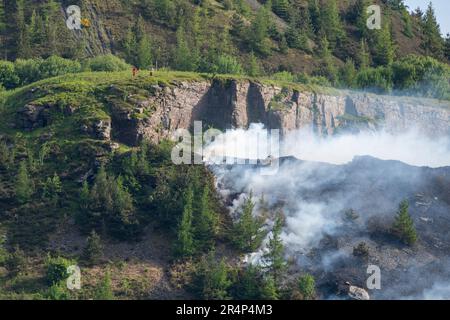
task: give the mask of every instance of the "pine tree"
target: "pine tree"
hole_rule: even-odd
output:
[[[450,61],[450,33],[447,33],[447,35],[445,39],[445,48],[444,53],[446,58]]]
[[[249,31],[248,39],[249,41],[250,49],[259,54],[263,56],[268,56],[270,53],[270,41],[268,40],[269,28],[271,20],[270,13],[267,8],[267,3],[266,6],[261,7],[252,21]]]
[[[87,244],[83,252],[84,259],[90,263],[92,264],[96,264],[101,258],[103,254],[103,246],[101,242],[100,236],[93,230],[92,231],[88,238],[87,239]]]
[[[321,29],[326,35],[332,49],[334,49],[340,40],[344,37],[345,33],[342,24],[339,12],[337,5],[336,0],[328,0],[326,4],[321,8],[320,13],[320,21]]]
[[[123,180],[121,176],[116,179],[110,179],[110,182],[108,183],[113,202],[113,209],[114,219],[120,222],[121,225],[125,225],[132,224],[133,222],[135,208],[134,208],[132,195],[128,192],[127,188],[123,184]]]
[[[247,70],[247,74],[252,77],[256,77],[260,75],[261,75],[261,69],[258,61],[252,50],[251,54],[250,52],[248,67]]]
[[[392,38],[390,26],[390,23],[386,22],[383,26],[381,30],[376,30],[376,35],[375,51],[374,60],[377,65],[389,66],[393,63],[395,55],[395,47]]]
[[[180,257],[186,257],[191,256],[194,252],[193,229],[192,223],[193,217],[193,197],[194,197],[192,188],[188,186],[188,189],[184,192],[183,199],[184,208],[178,228],[177,237],[175,245],[175,256]]]
[[[0,48],[4,48],[4,52],[0,52],[0,55],[4,55],[2,59],[6,60],[7,59],[6,38],[6,32],[7,26],[5,12],[4,2],[0,0]]]
[[[186,34],[183,27],[180,26],[177,31],[176,34],[177,43],[175,51],[174,62],[175,66],[177,70],[186,71],[194,71],[197,69],[198,57],[197,51],[191,49],[186,39]]]
[[[354,7],[353,11],[356,16],[356,20],[355,21],[360,37],[364,38],[368,36],[368,31],[367,24],[368,16],[367,12],[368,4],[368,0],[357,0]]]
[[[320,41],[319,46],[319,55],[321,59],[321,64],[318,71],[318,75],[325,77],[332,83],[335,84],[337,81],[337,70],[334,63],[332,54],[330,50],[329,43],[326,36],[323,36]]]
[[[261,284],[260,280],[262,275],[260,268],[261,267],[250,264],[243,268],[238,274],[235,285],[235,292],[234,298],[241,300],[256,300],[261,299]]]
[[[129,27],[126,33],[126,35],[124,39],[123,45],[125,53],[126,59],[129,63],[136,64],[135,51],[136,53],[137,42],[136,37],[134,33],[132,28]]]
[[[200,207],[200,211],[197,218],[196,230],[196,237],[199,242],[201,247],[206,248],[211,248],[214,243],[214,239],[217,234],[218,230],[218,216],[211,206],[210,191],[209,185],[205,184],[202,195],[201,200]]]
[[[366,39],[362,38],[360,44],[360,48],[358,56],[359,69],[365,69],[369,67],[370,65],[370,54]]]
[[[137,53],[137,66],[140,68],[144,68],[142,69],[149,68],[152,64],[152,60],[151,43],[149,37],[145,34],[141,39],[138,44]]]
[[[14,6],[15,11],[14,15],[17,28],[16,30],[17,36],[16,41],[17,53],[17,57],[22,58],[26,58],[30,57],[31,53],[30,42],[29,32],[25,22],[24,5],[24,0],[15,0],[15,8]]]
[[[289,14],[289,10],[290,8],[288,0],[272,0],[272,7],[274,12],[280,17],[284,19],[287,19]]]
[[[308,0],[308,10],[311,21],[312,27],[314,33],[319,33],[321,27],[320,22],[320,12],[318,0]]]
[[[356,74],[357,74],[356,70],[355,65],[352,59],[347,59],[345,64],[340,68],[339,76],[341,84],[349,88],[353,88],[355,86],[356,82]]]
[[[267,246],[268,252],[264,254],[263,259],[266,265],[269,272],[273,278],[277,283],[280,281],[281,277],[287,266],[284,257],[284,246],[282,241],[280,237],[282,231],[283,221],[283,215],[279,212],[276,217],[274,226],[272,230],[272,235]]]
[[[95,178],[95,181],[90,194],[90,198],[93,211],[98,213],[107,212],[112,212],[113,208],[113,200],[111,192],[110,183],[109,183],[107,174],[103,165],[102,165],[99,170]]]
[[[200,278],[202,298],[206,300],[224,300],[229,299],[228,289],[230,288],[231,284],[229,277],[229,271],[224,259],[217,263],[214,251],[211,251],[207,256],[203,258],[198,269],[198,277]]]
[[[233,232],[232,236],[232,240],[239,249],[245,252],[251,252],[257,249],[261,244],[262,240],[264,236],[264,232],[261,230],[263,223],[262,219],[258,217],[253,217],[254,203],[253,205],[252,195],[250,195],[245,201],[242,206],[242,212],[239,221],[235,223]]]
[[[440,27],[437,21],[432,3],[430,2],[426,12],[423,19],[423,25],[424,41],[422,46],[428,55],[435,57],[439,59],[443,57],[443,42],[441,36]]]
[[[98,300],[113,300],[114,298],[114,294],[112,290],[111,278],[110,273],[111,272],[107,271],[102,279],[95,289],[95,299]]]
[[[80,191],[79,198],[80,199],[79,203],[80,209],[82,212],[88,210],[89,206],[90,198],[90,194],[88,182],[85,180],[84,180]]]
[[[261,298],[264,300],[278,300],[279,296],[275,280],[271,275],[264,277],[263,280],[261,291]]]
[[[413,32],[412,21],[411,17],[407,9],[405,8],[403,9],[402,10],[402,19],[404,23],[404,28],[403,32],[407,37],[411,38],[414,36]]]
[[[48,177],[45,184],[44,185],[43,194],[43,198],[46,199],[50,200],[53,206],[56,206],[58,203],[60,194],[62,193],[62,185],[59,177],[55,172],[53,176],[54,177]]]
[[[25,203],[29,201],[33,193],[33,182],[30,178],[28,172],[27,166],[25,161],[22,161],[19,166],[19,168],[18,173],[16,178],[15,189],[16,197],[20,204],[21,203]]]
[[[409,213],[409,205],[407,200],[405,200],[400,203],[396,218],[393,227],[394,232],[397,234],[402,241],[409,245],[414,245],[417,241],[418,238],[414,223]]]
[[[314,299],[316,294],[315,291],[315,281],[313,276],[309,274],[305,274],[298,279],[298,288],[304,300],[312,300]]]

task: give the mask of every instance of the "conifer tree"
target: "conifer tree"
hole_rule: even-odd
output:
[[[318,0],[308,0],[308,10],[311,21],[312,27],[314,33],[319,33],[321,27],[320,22],[320,12]]]
[[[29,33],[25,20],[24,7],[24,0],[15,0],[14,7],[14,15],[15,21],[17,28],[16,27],[17,38],[16,38],[17,56],[20,58],[29,58],[31,53]]]
[[[339,72],[339,76],[341,84],[349,88],[353,88],[355,86],[356,82],[356,70],[355,65],[352,59],[347,59],[345,64],[340,68]]]
[[[80,199],[79,203],[81,211],[84,211],[88,210],[89,206],[90,198],[90,192],[88,182],[85,180],[84,179],[81,190],[79,195]]]
[[[274,226],[272,230],[272,235],[267,246],[268,252],[264,254],[263,259],[267,267],[267,269],[275,281],[279,282],[280,279],[287,266],[284,257],[284,246],[282,241],[280,237],[282,231],[283,221],[283,217],[281,212],[278,212],[276,217]]]
[[[447,35],[445,39],[445,43],[444,50],[445,56],[450,62],[450,33],[447,33]]]
[[[321,59],[321,64],[318,73],[321,76],[323,76],[329,79],[331,83],[335,84],[337,81],[337,70],[334,64],[332,55],[329,47],[329,43],[326,36],[323,36],[319,44],[319,55]]]
[[[409,245],[412,245],[416,243],[418,238],[414,223],[409,213],[409,205],[407,200],[405,200],[400,203],[396,218],[393,227],[394,232],[399,236],[402,241]]]
[[[56,206],[59,200],[59,197],[62,191],[62,185],[59,177],[55,172],[53,176],[54,177],[48,177],[44,186],[43,194],[43,198],[46,199],[50,200],[53,206]]]
[[[174,62],[175,66],[177,70],[186,71],[193,71],[197,69],[198,57],[196,50],[192,50],[188,43],[186,38],[186,34],[183,27],[181,26],[177,29],[176,35],[177,43],[175,51]]]
[[[288,0],[272,0],[272,7],[274,12],[279,16],[284,19],[287,19],[289,14],[289,4]]]
[[[202,194],[200,206],[200,211],[197,218],[196,231],[196,236],[199,242],[201,247],[206,248],[211,248],[214,242],[214,239],[217,234],[218,230],[218,215],[213,209],[211,205],[210,189],[208,184],[205,184]]]
[[[268,39],[269,29],[270,24],[271,20],[270,13],[267,8],[267,4],[260,8],[255,17],[252,21],[249,31],[249,43],[251,50],[263,56],[266,56],[270,54],[270,43]]]
[[[93,230],[92,231],[88,238],[87,239],[87,244],[85,248],[84,247],[83,255],[84,257],[89,263],[94,264],[98,263],[98,262],[101,258],[103,254],[103,246],[101,242],[100,236]]]
[[[359,69],[365,69],[369,67],[370,65],[370,54],[366,39],[362,38],[360,42],[360,48],[358,56]]]
[[[357,0],[355,4],[355,6],[353,10],[355,15],[356,15],[356,18],[355,22],[360,36],[364,38],[368,36],[369,31],[367,27],[368,14],[367,13],[368,4],[368,0]]]
[[[261,73],[261,69],[258,61],[252,50],[251,54],[250,52],[248,67],[247,70],[247,74],[252,77],[255,77],[260,75]]]
[[[334,49],[339,41],[344,37],[345,33],[342,24],[336,0],[327,0],[326,5],[322,6],[320,12],[320,19],[321,31],[326,35],[332,49]]]
[[[432,3],[431,1],[423,18],[423,25],[424,41],[422,46],[428,55],[438,58],[442,58],[443,54],[443,42],[441,36],[440,27],[437,21]]]
[[[232,238],[232,240],[239,249],[245,252],[250,252],[256,250],[261,244],[262,240],[264,236],[264,232],[261,230],[263,223],[262,219],[258,217],[253,217],[254,203],[253,205],[252,195],[250,195],[245,201],[242,206],[242,211],[238,222],[235,223]]]
[[[315,291],[315,280],[313,276],[309,274],[305,274],[298,279],[298,288],[304,300],[312,300],[314,299],[316,294]]]
[[[216,260],[214,251],[210,251],[209,254],[202,258],[200,265],[198,269],[198,275],[201,288],[202,297],[206,300],[225,300],[229,299],[228,291],[231,285],[231,282],[229,278],[229,269],[223,258],[219,263]]]
[[[16,178],[15,189],[16,197],[20,204],[21,203],[25,203],[30,200],[31,197],[33,193],[33,182],[29,176],[27,166],[25,161],[22,161],[19,166],[19,168],[18,173]]]
[[[137,66],[141,68],[149,68],[152,64],[152,60],[151,43],[149,38],[147,35],[143,35],[138,44],[137,51]]]
[[[2,59],[6,60],[7,58],[6,34],[7,25],[4,2],[0,0],[0,48],[4,48],[5,49],[0,51],[0,59]]]
[[[264,276],[261,291],[261,298],[264,300],[278,300],[279,296],[275,280],[272,276],[269,275],[265,277]]]
[[[395,47],[392,38],[390,24],[391,23],[385,22],[381,30],[376,30],[376,34],[375,41],[376,39],[375,47],[375,51],[374,60],[377,65],[389,66],[393,63],[395,55]]]
[[[177,234],[177,238],[175,244],[175,256],[183,258],[190,256],[194,253],[193,228],[192,224],[193,216],[193,196],[194,198],[192,187],[191,189],[190,185],[184,193],[183,198],[183,204],[184,206],[182,215],[179,224]]]
[[[111,272],[107,271],[102,279],[95,289],[95,293],[94,291],[96,301],[97,300],[113,300],[114,298],[114,294],[112,288],[111,278],[110,273]]]

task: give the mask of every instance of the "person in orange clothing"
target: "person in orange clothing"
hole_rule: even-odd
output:
[[[138,72],[138,68],[134,66],[133,65],[132,72],[132,76],[135,77],[136,77]]]

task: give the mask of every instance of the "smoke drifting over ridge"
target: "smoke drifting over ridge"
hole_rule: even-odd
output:
[[[443,178],[446,186],[450,184],[450,158],[450,145],[448,137],[432,139],[415,130],[396,135],[383,131],[341,135],[322,138],[316,136],[309,130],[301,130],[287,133],[280,143],[280,157],[284,157],[276,174],[269,176],[260,175],[256,165],[212,166],[220,191],[229,204],[231,215],[236,218],[239,214],[239,206],[246,195],[252,192],[256,200],[263,196],[271,208],[281,207],[286,217],[282,238],[286,248],[286,258],[295,261],[298,270],[308,270],[326,279],[338,269],[344,274],[342,279],[365,286],[365,270],[361,267],[357,277],[351,271],[354,265],[353,248],[363,241],[371,248],[370,259],[382,268],[384,289],[370,293],[376,298],[400,298],[405,299],[450,298],[448,287],[441,279],[450,264],[443,261],[450,256],[450,209],[448,195],[435,185],[435,180]],[[408,198],[411,207],[410,211],[421,239],[416,253],[405,253],[385,233],[393,219],[399,202]],[[229,157],[248,158],[248,145],[245,140],[256,133],[265,134],[262,125],[253,125],[247,130],[230,130],[206,148],[206,156],[225,150]],[[230,137],[242,143],[230,149],[222,143]],[[247,258],[257,264],[264,248]],[[345,214],[352,209],[359,217],[349,222]],[[429,271],[431,265],[438,264],[440,271]],[[413,281],[420,273],[425,281],[417,282]],[[333,292],[322,292],[325,298],[333,296]],[[260,159],[267,157],[267,152],[261,152]],[[272,222],[268,220],[269,231]],[[399,270],[409,270],[406,274]],[[312,250],[319,253],[311,254]]]
[[[356,156],[371,156],[383,160],[397,160],[411,165],[420,166],[437,167],[450,166],[450,137],[435,138],[427,136],[417,130],[412,130],[399,134],[395,134],[385,131],[364,131],[357,134],[344,134],[328,137],[317,137],[310,128],[288,132],[279,143],[279,153],[280,157],[293,156],[301,160],[339,164],[349,163]],[[262,124],[252,124],[248,130],[241,129],[229,130],[208,146],[205,151],[207,161],[210,155],[217,154],[226,154],[229,158],[246,159],[256,159],[255,153],[248,150],[256,141],[255,137],[259,137],[260,149],[260,160],[268,156],[264,139],[267,133]]]

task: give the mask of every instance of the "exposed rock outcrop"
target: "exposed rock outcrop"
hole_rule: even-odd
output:
[[[450,135],[450,102],[407,97],[385,96],[347,91],[329,90],[330,92],[312,92],[312,90],[289,89],[247,80],[214,80],[212,81],[174,81],[169,84],[160,83],[132,92],[114,85],[108,87],[101,101],[109,114],[95,119],[86,124],[84,120],[80,130],[95,138],[103,140],[113,140],[130,145],[136,145],[144,138],[155,142],[169,137],[178,129],[192,129],[195,121],[202,121],[204,128],[216,128],[222,130],[233,128],[246,128],[252,123],[262,123],[269,129],[280,129],[282,134],[293,129],[307,128],[322,136],[332,135],[343,130],[357,131],[383,128],[391,132],[399,132],[414,128],[430,135]],[[51,123],[51,111],[55,106],[29,103],[17,112],[16,127],[29,131],[40,127],[44,127]],[[64,116],[70,116],[77,111],[65,105]]]
[[[206,129],[212,127],[222,130],[229,128],[244,128],[255,122],[263,123],[268,129],[281,129],[283,133],[290,130],[302,128],[310,128],[320,135],[331,135],[342,129],[357,130],[383,128],[391,132],[399,132],[414,128],[432,135],[450,135],[450,103],[429,99],[383,96],[345,91],[337,91],[333,93],[323,93],[305,92],[247,81],[228,80],[224,81],[214,80],[211,84],[207,82],[182,82],[169,86],[162,86],[155,89],[151,97],[134,104],[140,109],[151,109],[150,116],[132,117],[130,110],[125,113],[113,107],[113,129],[122,132],[115,137],[126,143],[134,144],[144,137],[156,141],[168,137],[177,129],[191,129],[194,121],[202,121]]]

